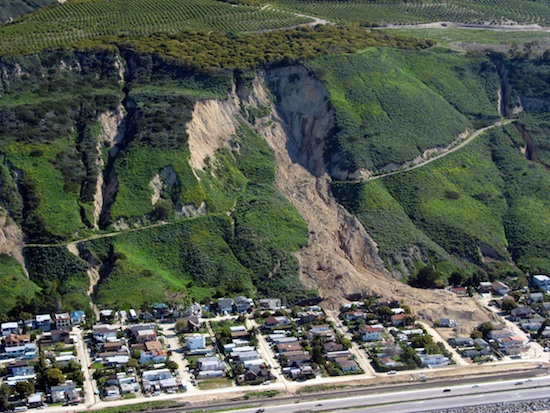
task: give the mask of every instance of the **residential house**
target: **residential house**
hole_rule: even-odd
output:
[[[49,332],[51,329],[51,316],[48,314],[45,314],[41,315],[37,315],[36,318],[36,327],[42,331],[43,332]]]
[[[274,311],[280,309],[282,306],[281,299],[279,298],[264,298],[266,299],[261,299],[259,300],[259,304],[260,308],[268,310],[272,310]]]
[[[249,351],[234,351],[230,353],[230,358],[234,360],[236,362],[243,362],[249,360],[259,359],[261,358],[259,354],[256,350],[253,350]]]
[[[334,341],[335,337],[334,333],[329,324],[322,324],[318,325],[312,325],[310,329],[307,333],[307,338],[311,339],[315,336],[319,336],[323,337],[326,341]]]
[[[172,375],[169,369],[158,369],[156,370],[152,370],[144,371],[142,374],[142,378],[143,380],[152,381],[158,381],[172,378]]]
[[[309,364],[311,361],[311,356],[309,353],[302,350],[303,351],[289,352],[285,353],[285,355],[287,362],[286,361],[287,366],[297,366],[305,364]]]
[[[308,324],[314,322],[323,315],[319,312],[309,310],[311,311],[306,311],[298,312],[297,315],[298,320],[299,318],[299,323],[303,325],[304,324]]]
[[[226,365],[217,357],[211,356],[213,357],[206,357],[197,359],[197,366],[199,370],[204,371],[225,371]]]
[[[473,347],[475,344],[473,339],[469,337],[457,337],[459,338],[454,338],[450,340],[451,344],[456,347]]]
[[[546,290],[550,290],[550,278],[546,275],[534,275],[533,278],[533,283],[535,287],[540,288]]]
[[[153,341],[148,341],[144,343],[147,350],[141,352],[140,357],[140,364],[151,363],[158,363],[165,362],[167,358],[167,353],[163,349],[162,344],[157,339]]]
[[[42,338],[41,339],[41,344],[45,338],[49,335],[53,344],[62,342],[68,344],[72,343],[73,341],[71,337],[70,336],[70,332],[68,329],[60,330],[59,330],[55,329],[57,330],[52,330],[48,333],[43,334]]]
[[[468,289],[465,287],[461,287],[455,287],[451,288],[451,291],[456,294],[460,296],[468,296]]]
[[[249,336],[249,332],[244,325],[239,325],[241,326],[232,326],[230,327],[231,337],[234,339],[240,338],[247,337]]]
[[[542,305],[542,309],[544,313],[549,314],[550,314],[550,302],[543,302]]]
[[[37,392],[28,396],[27,401],[27,403],[29,408],[36,408],[40,407],[44,405],[43,400],[43,393],[41,392]]]
[[[431,367],[441,366],[445,366],[449,364],[451,360],[447,357],[440,354],[426,354],[424,355],[419,355],[420,358],[423,364],[427,365]]]
[[[150,341],[154,341],[158,339],[157,334],[155,329],[146,329],[144,330],[140,330],[136,331],[135,336],[137,342],[140,343],[145,343]]]
[[[107,325],[94,325],[93,328],[93,335],[94,339],[98,342],[105,342],[115,340],[117,339],[118,329],[114,327]]]
[[[299,351],[303,350],[303,349],[300,343],[296,341],[297,342],[287,343],[282,343],[276,344],[276,346],[275,347],[278,353],[283,354],[294,351]]]
[[[271,329],[277,327],[287,326],[291,324],[291,321],[285,316],[271,316],[267,318],[266,318],[264,322],[264,326]]]
[[[345,350],[345,348],[341,343],[329,342],[325,344],[324,345],[323,349],[325,353],[327,353],[341,351]]]
[[[202,349],[206,347],[206,335],[202,334],[191,334],[193,335],[186,336],[186,341],[188,349],[191,351],[199,349]]]
[[[536,292],[534,293],[530,293],[529,296],[529,302],[532,303],[542,303],[544,300],[544,294],[540,292]]]
[[[479,291],[482,293],[488,293],[491,291],[492,287],[492,283],[490,282],[480,282],[479,287]]]
[[[510,293],[511,289],[505,284],[500,281],[493,281],[491,285],[491,289],[493,293],[502,296],[504,296]]]
[[[343,357],[345,358],[336,359],[335,362],[336,363],[341,367],[342,371],[346,372],[353,371],[358,371],[359,367],[355,360],[353,360]]]
[[[6,337],[10,335],[11,334],[15,334],[16,336],[19,332],[18,322],[7,322],[1,324],[1,329],[2,337]]]
[[[101,310],[100,313],[100,322],[106,323],[110,323],[114,321],[115,316],[115,312],[113,310],[107,309],[105,310]]]
[[[530,318],[534,313],[534,312],[532,308],[528,306],[519,306],[515,308],[514,308],[511,312],[512,317],[515,321]]]
[[[22,358],[26,360],[33,359],[37,357],[37,350],[36,343],[30,342],[30,335],[11,335],[5,338],[4,354],[6,358],[11,359],[18,359]]]
[[[373,325],[375,326],[368,325],[364,325],[361,329],[359,333],[360,335],[360,339],[363,341],[378,341],[382,339],[383,327],[380,325]]]
[[[403,327],[405,326],[406,318],[407,315],[403,313],[399,314],[395,314],[391,316],[391,324],[396,327]]]
[[[31,343],[31,338],[29,334],[11,334],[4,338],[4,344],[6,348],[24,346],[27,344]]]
[[[71,318],[69,314],[70,313],[56,313],[54,316],[55,322],[55,326],[57,330],[62,330],[69,329],[71,326]]]
[[[50,390],[52,401],[52,403],[57,403],[65,401],[69,401],[71,398],[75,399],[76,388],[76,384],[71,381],[67,381],[63,384],[51,387]]]
[[[246,312],[253,307],[254,303],[252,299],[244,296],[239,296],[235,298],[234,303],[236,309],[238,313],[241,313]]]
[[[218,301],[218,308],[220,313],[223,314],[228,314],[233,312],[233,307],[234,303],[233,299],[229,298],[220,298]]]
[[[505,338],[510,337],[514,335],[511,331],[504,329],[497,329],[499,330],[494,330],[490,331],[488,335],[490,339],[492,339],[496,340]]]
[[[254,383],[260,382],[264,382],[274,380],[275,378],[271,373],[270,369],[265,368],[261,366],[251,366],[246,369],[245,373],[237,378],[238,383],[256,382]]]
[[[521,338],[514,336],[509,336],[511,337],[506,337],[498,340],[499,343],[503,348],[507,355],[516,355],[526,350],[525,343]]]
[[[349,311],[344,313],[344,318],[349,321],[364,320],[366,319],[367,315],[367,314],[361,311]]]
[[[170,309],[166,303],[153,303],[152,307],[153,313],[153,315],[157,318],[162,318],[166,317],[170,315]]]
[[[112,386],[106,386],[103,390],[103,396],[108,399],[113,399],[120,398],[121,396],[119,387],[114,385]]]
[[[201,327],[201,323],[199,317],[194,315],[189,315],[191,316],[185,316],[183,319],[187,321],[187,326],[185,330],[184,331],[188,333],[195,333],[199,331]]]
[[[75,310],[77,311],[73,311],[70,313],[71,323],[73,325],[78,325],[85,322],[86,321],[86,317],[85,312],[80,310]]]
[[[35,370],[33,365],[29,365],[27,361],[20,360],[14,361],[9,363],[6,367],[7,367],[9,373],[13,376],[28,376],[35,375]]]

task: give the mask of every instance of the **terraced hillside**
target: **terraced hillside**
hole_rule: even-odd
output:
[[[161,32],[173,34],[185,30],[228,32],[232,33],[289,27],[312,21],[311,19],[297,16],[287,12],[243,5],[234,5],[214,0],[172,0],[160,2],[152,0],[139,0],[135,1],[121,0],[108,1],[104,0],[84,1],[74,0],[27,15],[16,24],[0,27],[0,48],[3,52],[14,51],[18,53],[29,50],[35,51],[50,47],[68,46],[83,40],[111,36],[139,37]]]
[[[276,4],[290,10],[294,10],[314,16],[319,16],[335,22],[360,22],[372,24],[416,24],[440,21],[459,22],[474,24],[482,24],[486,23],[497,24],[539,24],[543,26],[550,24],[549,4],[544,2],[503,0],[486,0],[473,2],[460,0],[444,1],[381,1],[359,0],[342,1],[320,0],[279,0]]]

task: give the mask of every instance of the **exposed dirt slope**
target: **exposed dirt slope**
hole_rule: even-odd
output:
[[[23,239],[23,232],[1,207],[0,210],[0,254],[4,254],[9,255],[16,259],[22,266],[28,276],[23,256],[23,248],[24,244]]]
[[[341,304],[345,294],[355,292],[368,292],[378,294],[385,298],[403,300],[425,319],[430,320],[445,316],[460,320],[465,329],[492,318],[474,299],[459,297],[448,291],[415,289],[391,277],[379,256],[377,246],[358,220],[337,203],[330,192],[330,179],[324,168],[323,155],[323,141],[333,122],[333,113],[329,104],[328,93],[322,84],[307,73],[303,67],[291,67],[270,71],[267,75],[267,84],[277,96],[277,104],[272,106],[272,117],[256,120],[256,128],[267,141],[275,154],[277,165],[276,183],[283,194],[294,204],[308,224],[310,235],[309,244],[298,253],[301,266],[301,278],[305,285],[318,288],[326,306],[332,308]]]

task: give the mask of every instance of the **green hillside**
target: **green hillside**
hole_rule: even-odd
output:
[[[308,65],[326,84],[336,111],[336,131],[329,144],[345,154],[344,169],[351,171],[361,168],[377,171],[387,168],[392,169],[421,155],[426,150],[451,144],[463,132],[473,130],[475,126],[498,119],[496,97],[498,86],[498,78],[493,67],[486,59],[466,59],[453,53],[428,51],[423,53],[379,48],[366,50],[352,55],[328,57],[311,61]]]
[[[19,304],[21,309],[35,300],[40,288],[34,283],[28,280],[20,264],[13,258],[4,254],[0,254],[0,292],[3,298],[0,302],[0,315],[5,314],[11,311]]]
[[[414,24],[438,21],[459,22],[474,24],[491,23],[508,23],[512,21],[523,23],[535,23],[546,25],[550,22],[549,5],[545,2],[502,0],[485,0],[473,2],[465,0],[437,1],[417,1],[413,2],[394,0],[387,1],[357,0],[336,1],[330,0],[278,0],[275,4],[315,16],[319,16],[337,22],[361,22],[371,24]]]
[[[334,182],[332,191],[342,204],[359,218],[379,245],[382,256],[389,267],[401,272],[415,272],[418,262],[428,260],[449,276],[452,271],[465,271],[471,274],[473,264],[490,271],[491,262],[514,262],[527,272],[549,272],[547,226],[548,207],[546,187],[549,176],[546,168],[526,158],[519,148],[525,144],[516,127],[509,126],[488,131],[459,151],[420,168],[369,182]],[[334,147],[343,149],[352,168],[397,163],[405,159],[403,148],[407,149],[409,159],[417,155],[428,145],[442,145],[433,137],[452,126],[448,118],[467,118],[476,128],[494,122],[498,117],[496,98],[499,80],[492,63],[486,58],[467,57],[442,51],[413,52],[390,50],[369,50],[371,59],[367,65],[362,60],[366,53],[343,57],[326,58],[311,62],[312,69],[324,79],[336,110],[337,132],[334,136]],[[547,79],[548,67],[545,60],[526,60],[522,58],[498,61],[510,71],[510,107],[521,102],[526,110],[518,116],[518,128],[522,124],[533,141],[534,150],[543,163],[547,158],[548,142],[547,121],[549,107]],[[435,108],[422,103],[422,93],[433,93],[444,103]],[[411,102],[401,105],[411,95],[405,89],[411,84],[420,110]],[[379,85],[375,78],[388,71],[389,84]],[[389,106],[381,95],[389,92],[397,108]],[[401,76],[395,89],[392,81],[396,73]],[[381,115],[386,122],[377,122]],[[327,153],[329,162],[334,153]],[[423,108],[428,112],[422,117]]]

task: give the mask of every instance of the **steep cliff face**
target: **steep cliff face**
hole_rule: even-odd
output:
[[[4,254],[9,255],[16,259],[21,265],[26,274],[27,273],[23,255],[24,235],[20,227],[12,220],[4,209],[0,207],[0,254]]]

